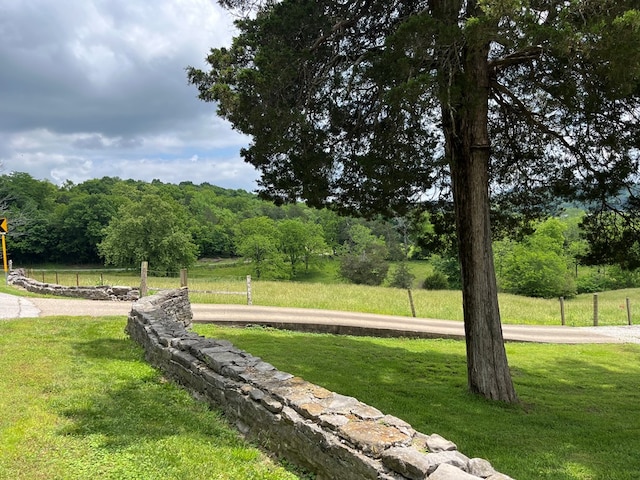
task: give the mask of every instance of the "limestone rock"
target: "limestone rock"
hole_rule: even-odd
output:
[[[437,434],[431,434],[426,439],[426,443],[429,451],[436,453],[446,451],[452,451],[457,450],[456,444],[450,441],[445,439],[441,436]]]
[[[426,454],[422,453],[411,447],[391,447],[383,452],[382,459],[384,465],[393,470],[412,480],[421,480],[427,477],[428,473],[434,468]]]
[[[481,478],[465,472],[457,467],[446,463],[438,466],[438,468],[430,475],[428,477],[429,480],[477,480]]]

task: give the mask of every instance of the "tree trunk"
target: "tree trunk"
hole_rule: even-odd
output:
[[[451,94],[449,89],[442,104],[444,130],[452,180],[459,254],[461,264],[465,333],[466,337],[468,380],[469,389],[490,399],[508,402],[517,402],[517,397],[511,378],[505,351],[498,304],[497,287],[493,258],[490,223],[489,176],[490,148],[488,130],[488,108],[489,82],[487,58],[488,46],[463,51],[463,67],[448,78],[448,86],[454,85],[458,94]]]

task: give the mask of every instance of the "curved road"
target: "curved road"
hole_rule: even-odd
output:
[[[428,338],[464,338],[464,328],[461,322],[431,319],[322,310],[257,306],[207,304],[191,304],[195,322],[235,325],[263,325],[304,331],[359,335],[421,337]],[[88,316],[127,316],[132,305],[127,302],[97,301],[74,299],[27,298],[0,293],[0,318],[14,318],[65,315]],[[516,341],[571,344],[584,343],[640,343],[640,326],[610,327],[579,327],[508,325],[504,324],[503,329],[505,340]]]

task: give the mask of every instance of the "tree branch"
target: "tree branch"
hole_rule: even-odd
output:
[[[502,58],[495,60],[489,62],[489,69],[496,73],[509,67],[529,63],[540,58],[543,52],[543,48],[540,46],[529,46],[517,52],[515,52]]]
[[[550,128],[543,122],[537,119],[535,116],[527,107],[516,95],[503,85],[498,82],[497,80],[493,79],[490,84],[494,94],[499,93],[509,98],[510,102],[505,102],[503,98],[496,95],[494,97],[499,103],[505,106],[514,106],[526,119],[529,124],[534,126],[542,132],[555,138],[566,148],[574,154],[578,154],[579,152],[577,148],[569,143],[560,133]]]

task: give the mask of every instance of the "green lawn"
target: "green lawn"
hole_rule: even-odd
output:
[[[569,346],[508,343],[507,350],[521,405],[511,406],[489,402],[467,393],[464,344],[458,341],[393,339],[302,334],[261,328],[235,329],[197,324],[198,333],[229,340],[282,369],[343,394],[350,395],[405,420],[424,433],[438,433],[457,443],[462,453],[489,459],[497,468],[519,480],[635,480],[640,469],[640,398],[637,388],[640,383],[640,345],[589,345]],[[23,479],[184,479],[301,479],[241,440],[216,411],[212,411],[166,381],[143,361],[142,351],[123,334],[125,319],[114,317],[98,318],[57,317],[0,321],[0,478]]]
[[[100,318],[53,317],[47,318],[0,321],[0,479],[79,479],[149,480],[166,479],[219,479],[291,480],[299,478],[271,461],[265,455],[242,440],[218,413],[195,401],[184,391],[167,382],[143,360],[142,351],[123,334],[125,318]]]
[[[405,420],[424,433],[438,433],[455,442],[464,454],[488,459],[501,471],[519,480],[637,480],[640,469],[640,393],[640,345],[590,345],[568,346],[508,343],[507,348],[514,381],[522,403],[516,407],[486,401],[467,393],[464,342],[448,340],[383,339],[304,334],[257,328],[249,329],[223,328],[211,325],[197,325],[195,330],[208,336],[228,339],[238,346],[264,358],[279,368],[343,394],[349,395]]]

